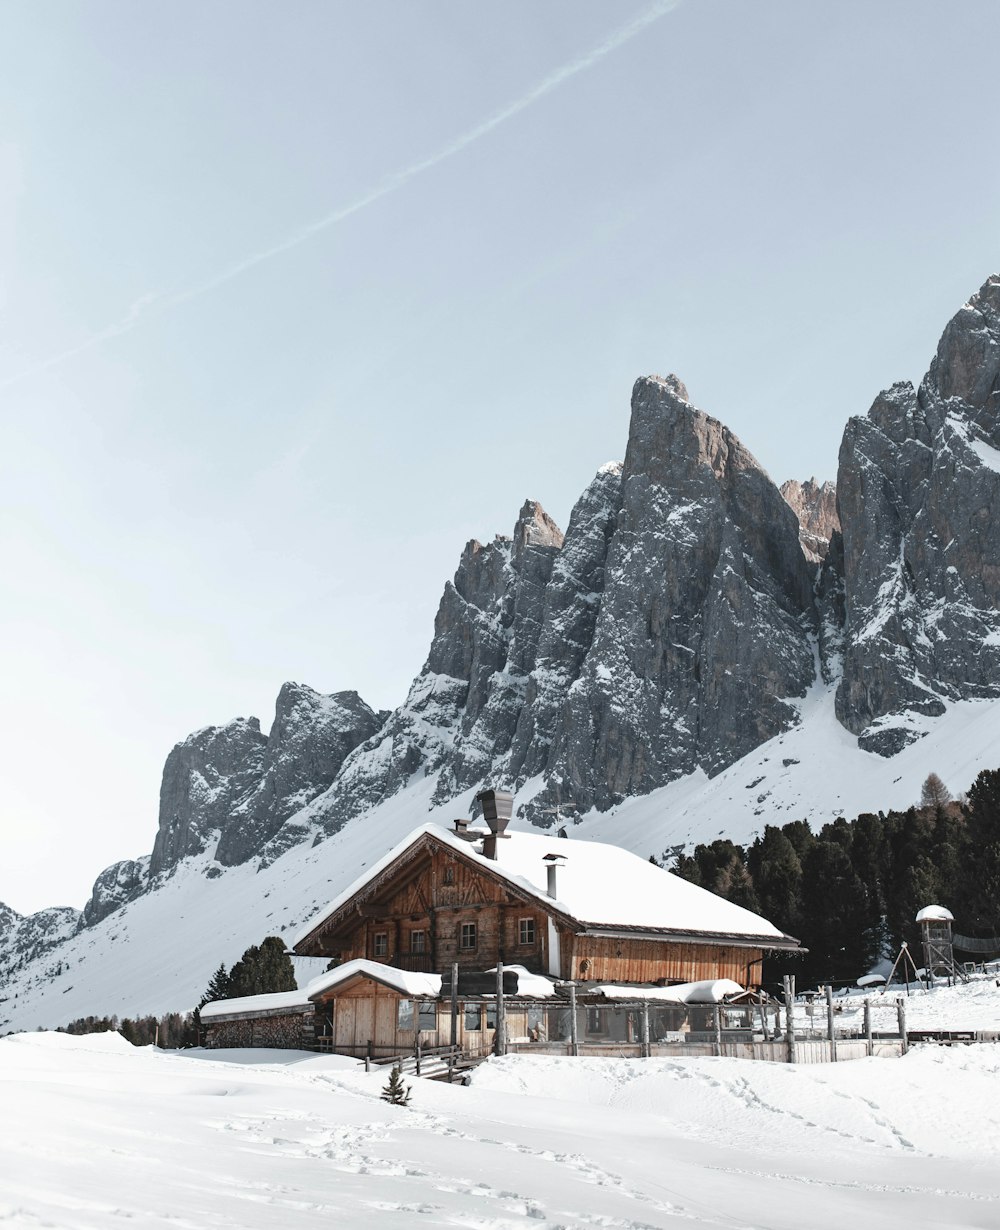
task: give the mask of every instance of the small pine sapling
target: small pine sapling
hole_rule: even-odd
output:
[[[393,1105],[404,1106],[409,1104],[412,1090],[411,1086],[404,1085],[402,1080],[399,1065],[392,1068],[388,1082],[381,1092],[381,1098]]]

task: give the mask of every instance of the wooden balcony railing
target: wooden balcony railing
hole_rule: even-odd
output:
[[[400,969],[413,972],[435,972],[430,953],[397,953],[389,963],[393,966]]]

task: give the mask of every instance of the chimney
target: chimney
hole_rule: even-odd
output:
[[[494,790],[485,790],[476,797],[481,804],[484,818],[490,830],[489,834],[484,840],[483,852],[485,857],[496,861],[497,855],[497,840],[506,838],[506,829],[512,815],[513,797],[509,792]]]
[[[547,877],[547,895],[553,899],[557,899],[558,895],[557,890],[557,868],[566,861],[565,857],[559,854],[551,853],[543,856],[543,861],[546,865]]]
[[[469,833],[469,828],[470,820],[466,818],[458,818],[453,821],[454,827],[455,835],[467,841],[475,840],[475,835]]]

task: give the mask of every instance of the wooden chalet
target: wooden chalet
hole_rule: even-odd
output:
[[[712,998],[760,987],[764,952],[796,950],[799,943],[763,919],[616,846],[533,833],[507,833],[511,796],[491,791],[481,796],[486,828],[456,821],[454,832],[430,823],[416,830],[335,899],[296,936],[291,947],[298,956],[327,957],[337,965],[299,994],[300,1008],[310,1016],[315,1046],[348,1054],[394,1054],[414,1047],[456,1043],[468,1054],[486,1054],[493,1044],[497,1008],[496,967],[503,966],[507,1040],[540,1045],[569,1036],[567,987],[583,1000],[584,1034],[635,1041],[637,1017],[613,1009],[614,1002],[652,1001],[658,1014],[653,1030],[664,1035],[705,1025],[691,1005],[701,993]],[[222,1001],[201,1011],[214,1023],[209,1041],[233,1045],[245,1013],[262,1010],[264,995],[234,1011],[233,1001]],[[295,1015],[290,1037],[302,1037],[301,1015]]]

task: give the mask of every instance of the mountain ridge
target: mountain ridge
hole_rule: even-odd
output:
[[[439,603],[428,657],[399,709],[377,714],[353,691],[323,695],[300,683],[283,685],[268,735],[255,717],[197,730],[173,748],[165,765],[156,842],[150,855],[114,864],[101,873],[83,910],[55,909],[24,917],[0,906],[0,975],[26,986],[77,936],[115,928],[142,900],[167,892],[179,871],[221,902],[234,885],[314,848],[366,847],[353,831],[368,825],[376,842],[405,799],[426,811],[467,810],[483,782],[514,788],[523,822],[572,822],[609,840],[614,816],[644,813],[641,799],[708,786],[755,761],[758,749],[796,737],[820,695],[837,728],[825,726],[824,745],[896,758],[960,705],[1000,698],[1000,545],[988,531],[1000,509],[1000,277],[994,276],[951,319],[921,386],[895,384],[846,425],[836,484],[792,481],[778,488],[736,435],[693,404],[677,376],[639,378],[634,385],[625,461],[601,466],[573,509],[565,535],[535,500],[524,501],[511,535],[467,544]]]

